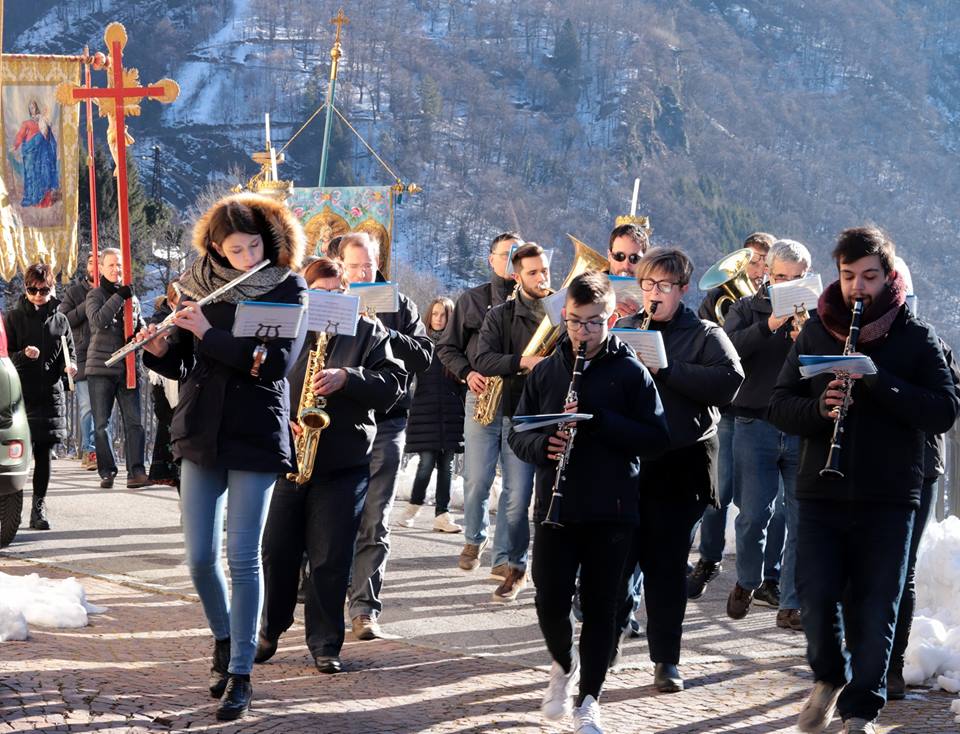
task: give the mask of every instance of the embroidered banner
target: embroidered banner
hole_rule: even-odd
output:
[[[290,209],[303,225],[308,239],[308,253],[322,256],[330,239],[352,231],[365,231],[381,244],[380,271],[389,279],[393,218],[393,189],[388,186],[372,187],[347,187],[295,188],[287,203]]]
[[[50,264],[55,273],[73,274],[77,265],[77,226],[79,149],[78,142],[79,105],[64,108],[56,99],[57,86],[63,82],[79,84],[81,65],[74,57],[4,55],[2,61],[2,115],[0,119],[0,138],[3,142],[4,155],[0,157],[0,170],[7,195],[1,202],[5,220],[9,215],[20,221],[22,236],[3,242],[4,253],[0,261],[3,277],[9,280],[18,268],[22,271],[32,263],[42,261]]]

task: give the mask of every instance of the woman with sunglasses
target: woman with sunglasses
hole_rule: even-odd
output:
[[[716,504],[719,407],[731,403],[745,377],[736,351],[721,327],[701,319],[680,300],[688,290],[694,264],[678,249],[653,248],[641,260],[636,275],[643,294],[643,311],[618,322],[618,327],[637,328],[652,313],[648,328],[662,333],[667,359],[667,367],[648,366],[660,394],[670,433],[670,448],[657,459],[642,462],[640,473],[640,525],[635,533],[633,555],[626,569],[631,573],[637,563],[643,573],[644,598],[647,612],[647,635],[651,660],[655,663],[655,686],[661,693],[683,690],[683,680],[678,670],[683,622],[687,600],[687,560],[694,529],[707,504]],[[624,630],[634,597],[625,593],[619,621]]]
[[[52,448],[67,437],[66,404],[63,384],[67,371],[72,376],[76,373],[73,335],[66,315],[58,311],[59,302],[54,296],[54,273],[46,263],[37,263],[28,267],[24,275],[25,292],[14,308],[4,315],[10,356],[19,374],[30,431],[34,458],[33,491],[30,527],[37,530],[50,530],[45,500],[50,478]],[[64,355],[64,336],[67,350]]]

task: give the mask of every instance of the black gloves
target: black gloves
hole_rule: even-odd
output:
[[[117,289],[117,293],[125,300],[130,298],[134,295],[130,285],[122,285]]]

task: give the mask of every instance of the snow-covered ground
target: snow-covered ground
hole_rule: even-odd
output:
[[[29,635],[29,625],[56,628],[76,628],[88,625],[88,615],[106,611],[87,602],[83,586],[74,578],[59,580],[44,579],[37,574],[25,576],[14,576],[0,572],[0,642],[11,640],[26,640]]]

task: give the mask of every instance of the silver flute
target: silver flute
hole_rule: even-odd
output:
[[[177,310],[157,325],[157,329],[152,337],[143,341],[131,341],[113,353],[105,362],[105,366],[111,366],[121,360],[129,354],[143,348],[148,341],[170,331],[177,326],[174,321]],[[270,264],[270,260],[263,260],[249,270],[245,271],[239,276],[194,302],[196,306],[202,306],[212,302],[256,273]]]

